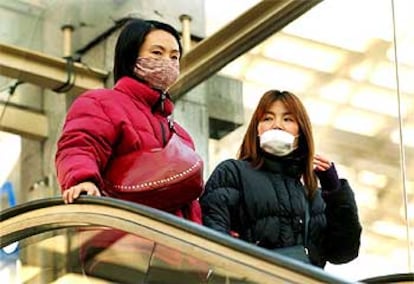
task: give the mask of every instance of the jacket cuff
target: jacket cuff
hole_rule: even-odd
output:
[[[321,186],[322,191],[331,191],[339,189],[340,185],[340,183],[334,163],[333,162],[331,166],[328,170],[324,171],[315,171],[316,174],[319,179]]]

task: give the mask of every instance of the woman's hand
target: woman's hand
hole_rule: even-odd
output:
[[[314,158],[314,169],[317,171],[325,171],[329,169],[331,167],[332,163],[326,158],[322,156],[317,154]]]
[[[83,182],[64,190],[62,196],[65,203],[65,204],[72,203],[73,203],[75,199],[76,199],[84,192],[88,195],[97,196],[101,196],[101,194],[99,190],[94,183],[90,182]]]
[[[322,156],[318,155],[315,155],[314,160],[314,169],[317,176],[318,177],[323,191],[329,191],[338,189],[340,187],[340,183],[336,169],[334,163],[333,163],[326,158]]]

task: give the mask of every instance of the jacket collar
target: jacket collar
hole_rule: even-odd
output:
[[[164,96],[164,102],[163,100],[164,107],[162,107],[161,99],[161,95],[160,91],[151,88],[146,84],[135,79],[130,77],[123,77],[118,80],[113,89],[123,93],[149,106],[155,112],[161,113],[164,116],[168,116],[172,114],[174,107],[173,103],[170,98],[168,94]]]
[[[293,153],[287,156],[283,157],[278,157],[265,153],[264,152],[263,159],[263,163],[262,167],[263,169],[274,173],[278,173],[290,176],[295,178],[299,178],[303,174],[305,166],[304,167],[305,161],[305,157],[301,156],[295,151]]]

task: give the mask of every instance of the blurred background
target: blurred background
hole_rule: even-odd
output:
[[[411,15],[414,7],[412,0],[327,0],[323,1],[191,0],[88,0],[0,0],[0,186],[12,183],[12,191],[3,189],[1,193],[1,209],[35,199],[59,195],[60,190],[55,180],[54,163],[55,145],[66,110],[76,96],[86,89],[111,85],[112,52],[117,33],[126,17],[135,17],[166,21],[182,32],[188,58],[184,57],[182,79],[174,90],[177,100],[175,116],[195,137],[197,149],[206,161],[205,178],[220,161],[235,157],[253,110],[262,94],[269,89],[288,90],[298,95],[304,103],[313,123],[317,151],[334,161],[341,176],[349,180],[356,194],[363,230],[360,257],[346,265],[327,265],[326,271],[354,280],[383,274],[413,271],[414,175],[414,19]],[[249,13],[262,2],[273,2],[275,6],[301,5],[305,2],[313,3],[301,13],[276,13],[272,16],[263,12]],[[230,41],[255,26],[250,41]],[[76,61],[76,79],[69,77],[67,57]],[[219,47],[228,43],[232,51],[225,54]],[[70,88],[58,88],[69,81]],[[185,92],[180,91],[180,85],[188,88]],[[260,31],[268,22],[273,24]]]

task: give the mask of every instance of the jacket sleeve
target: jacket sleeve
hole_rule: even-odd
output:
[[[236,185],[237,181],[237,176],[234,171],[229,160],[221,163],[213,172],[206,183],[204,193],[200,198],[200,202],[202,210],[203,220],[204,225],[218,231],[228,234],[233,230],[237,230],[237,224],[239,224],[238,216],[240,199],[240,195]]]
[[[325,212],[327,220],[327,228],[323,243],[323,250],[326,260],[335,264],[345,263],[355,259],[358,255],[359,251],[362,228],[359,220],[357,207],[353,192],[347,180],[340,179],[340,185],[339,189],[328,192],[323,192],[322,195],[326,204]]]
[[[57,151],[55,156],[55,160],[57,175],[62,191],[72,186],[84,181],[92,181],[101,189],[103,185],[101,173],[106,165],[116,138],[116,132],[112,122],[105,112],[104,108],[98,100],[92,96],[83,95],[75,100],[68,111],[62,133],[57,143]]]

